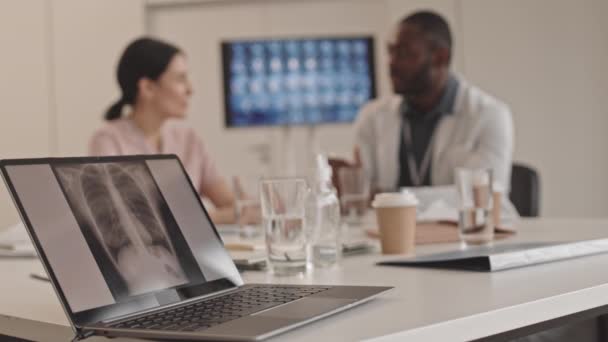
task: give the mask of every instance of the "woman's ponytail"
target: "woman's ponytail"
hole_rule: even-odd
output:
[[[105,120],[110,121],[120,118],[122,115],[123,108],[126,103],[123,99],[120,99],[111,106],[109,108],[106,112],[104,118],[105,116]]]

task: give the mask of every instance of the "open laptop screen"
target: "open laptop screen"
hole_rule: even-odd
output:
[[[139,156],[134,157],[82,158],[45,159],[11,166],[10,161],[3,162],[3,170],[22,214],[55,281],[72,314],[84,312],[95,313],[95,309],[104,308],[111,317],[186,299],[201,293],[201,286],[227,279],[233,286],[242,284],[239,274],[221,242],[198,197],[178,160],[173,156]]]

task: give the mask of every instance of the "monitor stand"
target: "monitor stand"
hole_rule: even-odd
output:
[[[281,143],[282,155],[283,156],[281,165],[283,166],[283,170],[278,170],[280,176],[291,177],[295,177],[297,173],[297,150],[296,152],[293,130],[294,128],[291,126],[283,126],[282,129]]]
[[[307,145],[308,149],[307,154],[309,164],[312,160],[314,166],[315,159],[317,154],[321,152],[319,145],[318,136],[317,131],[318,133],[318,125],[307,125]]]
[[[318,131],[318,125],[307,125],[306,130],[303,148],[298,148],[298,143],[301,139],[300,134],[295,134],[297,130],[301,129],[300,127],[288,126],[281,126],[280,154],[282,158],[279,164],[282,169],[278,170],[277,175],[286,177],[307,176],[310,171],[315,165],[316,155],[322,151],[319,146]],[[299,155],[299,152],[304,152],[303,156]]]

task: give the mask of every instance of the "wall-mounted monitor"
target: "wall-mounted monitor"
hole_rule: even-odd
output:
[[[311,125],[329,123],[345,123],[353,121],[362,105],[376,96],[376,86],[374,68],[374,42],[372,36],[350,36],[348,37],[322,37],[279,39],[234,40],[222,42],[222,50],[225,114],[225,122],[227,127],[235,127],[281,125]]]

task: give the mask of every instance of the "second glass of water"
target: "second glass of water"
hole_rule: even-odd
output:
[[[492,242],[494,237],[494,224],[492,216],[492,186],[493,182],[491,169],[473,169],[457,168],[455,174],[455,183],[458,195],[459,219],[459,230],[461,239],[466,245],[477,244],[487,244]]]
[[[298,178],[288,178],[284,179],[270,179],[261,181],[260,193],[264,230],[269,263],[271,271],[278,275],[290,275],[305,272],[307,261],[307,238],[305,216],[305,211],[308,192],[308,188],[305,180]]]
[[[340,189],[340,197],[342,213],[346,222],[352,225],[360,225],[363,217],[366,213],[369,206],[370,190],[370,185],[369,180],[362,167],[344,167],[339,169],[338,174],[338,181]]]

